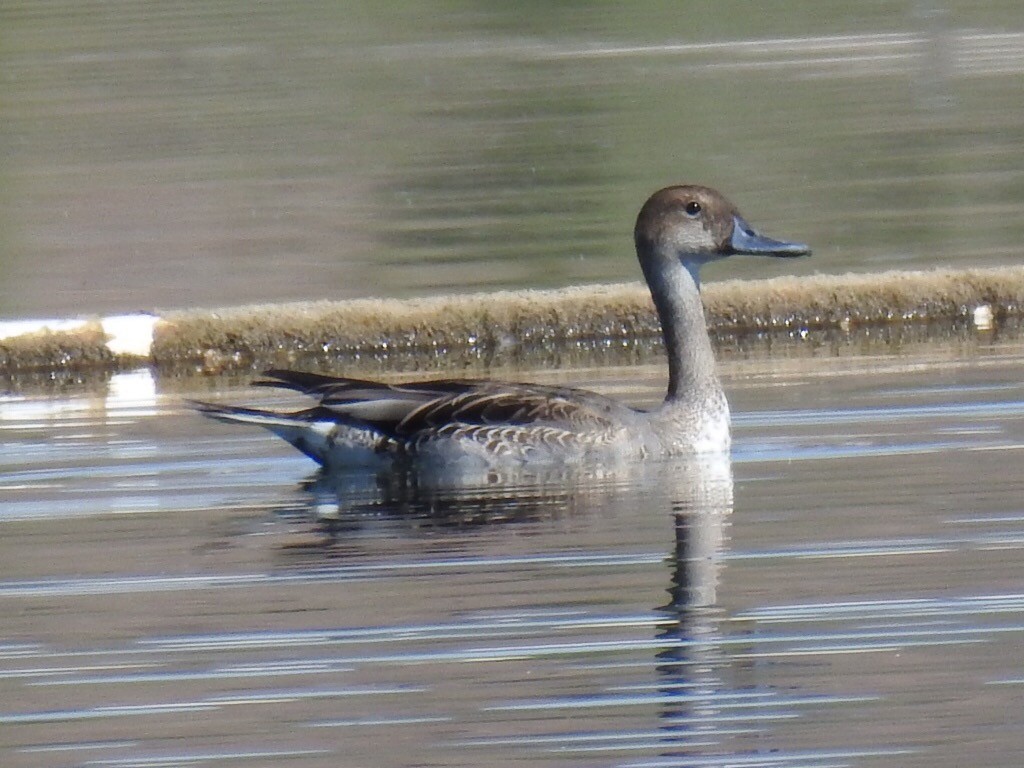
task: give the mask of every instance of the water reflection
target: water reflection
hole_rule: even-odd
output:
[[[717,585],[724,553],[726,528],[733,503],[733,483],[730,463],[723,461],[694,462],[693,483],[675,485],[671,493],[671,510],[675,534],[674,551],[668,559],[671,574],[668,604],[659,609],[665,619],[657,638],[660,649],[656,656],[660,710],[660,741],[666,749],[660,756],[665,760],[689,760],[710,752],[720,754],[721,730],[718,703],[724,687],[719,671],[727,663],[723,654],[720,614],[716,606]]]
[[[716,596],[726,549],[726,533],[733,504],[732,465],[727,455],[614,467],[580,466],[525,470],[493,471],[469,483],[464,476],[396,472],[368,475],[318,473],[303,484],[308,504],[306,513],[316,518],[326,534],[322,543],[331,549],[369,527],[398,523],[409,533],[431,528],[457,529],[541,521],[567,517],[643,514],[670,519],[675,543],[666,557],[668,604],[653,607],[655,635],[649,647],[656,676],[656,692],[642,695],[658,703],[660,723],[645,734],[633,734],[633,749],[662,750],[660,760],[677,759],[687,762],[698,756],[723,756],[723,742],[739,731],[736,715],[724,716],[722,700],[756,697],[732,693],[721,672],[731,664]],[[505,703],[502,708],[563,708],[571,711],[595,705],[593,698],[585,703],[577,700]],[[620,735],[599,732],[582,739],[592,747]],[[564,732],[562,746],[580,750],[580,734]],[[520,747],[559,736],[520,734]],[[621,699],[620,690],[607,693],[608,703]],[[746,731],[758,731],[751,716]]]
[[[1014,263],[1020,238],[1022,32],[1016,2],[848,4],[824,15],[797,1],[761,14],[734,0],[684,14],[667,2],[636,11],[631,5],[532,4],[528,13],[485,2],[457,14],[439,3],[357,11],[318,1],[293,8],[202,0],[177,16],[144,2],[125,15],[120,4],[98,0],[94,13],[72,16],[68,2],[46,3],[4,19],[14,46],[5,47],[1,123],[10,171],[0,178],[8,204],[0,208],[0,314],[32,317],[79,308],[92,312],[361,295],[410,295],[477,286],[524,287],[634,278],[627,236],[634,204],[653,184],[696,179],[733,191],[747,209],[814,242],[830,243],[807,271]],[[730,274],[757,274],[760,267],[735,265]]]
[[[713,478],[699,498],[691,498],[674,509],[675,549],[672,559],[671,600],[662,610],[668,620],[658,638],[666,648],[656,655],[659,690],[664,702],[660,713],[662,737],[666,750],[661,757],[691,760],[712,750],[717,752],[724,737],[721,703],[727,690],[720,672],[729,664],[723,646],[722,617],[716,606],[717,586],[725,542],[726,517],[732,510],[732,474],[727,477]]]
[[[731,464],[728,455],[627,464],[602,465],[593,463],[536,467],[473,468],[408,467],[389,469],[375,473],[357,470],[329,472],[318,471],[300,484],[306,502],[280,510],[284,516],[294,517],[297,512],[319,523],[331,544],[341,541],[346,531],[357,530],[384,520],[401,521],[411,527],[455,528],[546,520],[587,515],[666,512],[677,518],[677,535],[683,520],[696,520],[702,533],[694,538],[700,545],[705,568],[713,561],[709,553],[721,543],[725,515],[731,510],[732,496]],[[699,579],[687,579],[687,589],[697,589],[701,605],[714,601],[714,583],[703,573]]]
[[[730,363],[737,446],[733,466],[667,462],[632,468],[582,468],[465,478],[407,475],[314,476],[296,487],[310,464],[278,441],[181,416],[180,396],[154,398],[144,377],[119,378],[90,397],[6,395],[0,416],[5,437],[0,582],[5,621],[0,660],[1,717],[11,750],[26,765],[82,747],[96,764],[217,762],[226,744],[248,755],[291,755],[295,765],[488,765],[526,759],[539,765],[719,766],[858,765],[917,750],[900,765],[1010,765],[1020,752],[1019,729],[991,730],[1019,695],[1022,523],[1018,464],[1024,437],[1019,343],[983,347],[964,343],[921,357],[909,343],[898,355],[802,361],[777,353],[768,376],[755,362]],[[628,398],[656,397],[662,371],[631,369]],[[282,517],[299,524],[304,544],[279,535]],[[312,526],[334,529],[309,540]]]

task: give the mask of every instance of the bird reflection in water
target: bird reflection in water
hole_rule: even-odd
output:
[[[662,743],[671,747],[662,754],[664,765],[687,765],[696,758],[722,754],[722,744],[728,733],[722,722],[721,702],[728,695],[722,673],[731,663],[724,651],[722,624],[724,617],[716,602],[720,570],[725,554],[726,531],[733,506],[733,482],[728,459],[717,462],[703,462],[695,483],[677,487],[672,507],[675,536],[674,552],[667,560],[670,571],[669,602],[660,609],[665,621],[658,637],[662,649],[657,656],[658,689],[660,694]]]
[[[303,515],[313,517],[324,537],[321,543],[327,545],[343,543],[346,534],[366,530],[384,521],[406,526],[410,529],[437,528],[462,528],[474,526],[535,522],[631,508],[628,496],[635,495],[644,474],[651,468],[587,465],[527,467],[488,468],[469,474],[465,472],[439,473],[435,467],[421,473],[413,466],[376,473],[317,472],[302,484],[305,497]]]
[[[668,603],[654,608],[657,650],[651,660],[654,678],[651,682],[660,711],[656,733],[642,747],[660,754],[659,763],[685,765],[696,758],[730,753],[729,740],[744,729],[723,713],[722,702],[743,695],[728,686],[735,660],[729,658],[717,594],[733,500],[732,470],[728,456],[713,455],[609,467],[581,466],[526,470],[488,471],[476,477],[390,472],[377,475],[317,474],[304,485],[310,510],[315,511],[324,534],[322,551],[338,553],[338,547],[355,543],[369,530],[398,540],[428,528],[452,530],[489,528],[500,536],[500,526],[574,518],[582,521],[638,515],[668,516],[675,539],[666,557]]]

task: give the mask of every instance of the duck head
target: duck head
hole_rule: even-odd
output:
[[[747,254],[780,257],[793,257],[809,255],[811,251],[806,244],[771,239],[756,232],[743,218],[734,205],[716,190],[698,185],[682,185],[664,188],[656,192],[646,201],[637,218],[634,235],[638,256],[649,283],[654,274],[667,274],[669,265],[665,261],[677,260],[683,264],[698,286],[700,265],[736,254]]]

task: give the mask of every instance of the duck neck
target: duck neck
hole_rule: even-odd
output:
[[[668,360],[669,378],[666,404],[687,400],[702,399],[721,391],[715,372],[715,361],[710,339],[708,335],[699,288],[698,268],[696,264],[683,264],[677,257],[661,259],[641,259],[661,326]],[[656,264],[661,268],[647,270],[646,265]]]

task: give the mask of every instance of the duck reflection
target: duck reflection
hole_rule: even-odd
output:
[[[696,474],[697,482],[677,487],[671,504],[676,546],[667,562],[670,572],[669,602],[659,610],[666,618],[658,638],[662,650],[657,655],[658,687],[662,704],[660,728],[663,742],[672,748],[662,754],[664,765],[690,765],[695,758],[703,759],[710,754],[721,755],[721,742],[726,735],[721,722],[721,701],[728,695],[721,673],[730,663],[723,649],[722,612],[717,605],[717,588],[725,550],[726,532],[733,505],[733,481],[728,462],[704,463]]]
[[[706,755],[721,755],[736,724],[723,725],[722,702],[740,695],[727,689],[723,678],[734,661],[728,658],[717,594],[724,559],[729,518],[733,508],[733,482],[730,458],[717,455],[616,467],[562,466],[538,470],[491,470],[479,475],[397,472],[374,475],[317,474],[304,483],[303,489],[325,537],[322,543],[330,552],[375,526],[387,526],[391,535],[412,534],[428,527],[458,530],[486,526],[542,522],[569,516],[593,520],[609,516],[658,515],[675,536],[666,558],[668,602],[655,607],[656,650],[651,659],[654,678],[649,684],[660,709],[659,722],[634,748],[659,754],[658,765],[686,765]]]
[[[347,532],[365,529],[383,520],[405,524],[411,528],[450,528],[532,522],[603,513],[620,513],[634,507],[642,488],[656,485],[649,477],[680,466],[678,462],[665,462],[659,466],[635,466],[560,465],[547,467],[489,468],[469,473],[462,469],[439,473],[435,467],[421,472],[414,466],[372,474],[358,473],[318,472],[303,483],[305,514],[312,513],[325,538],[324,544],[339,543]]]

